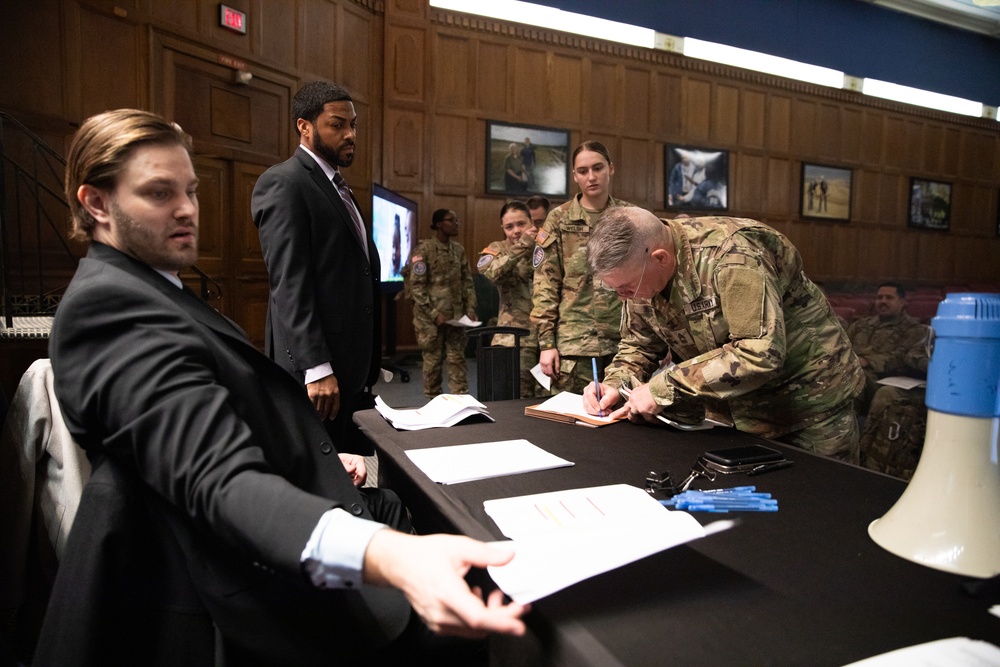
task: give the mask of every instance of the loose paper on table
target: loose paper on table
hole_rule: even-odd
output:
[[[523,439],[505,441],[410,450],[405,453],[431,480],[443,484],[458,483],[532,471],[572,466],[573,463],[549,453]]]
[[[376,410],[398,430],[419,430],[440,427],[450,427],[469,417],[480,415],[492,421],[485,406],[470,395],[464,394],[442,394],[435,397],[423,407],[415,409],[396,409],[389,407],[379,395],[375,397]]]
[[[530,495],[484,502],[484,508],[504,534],[513,539],[515,558],[505,566],[488,568],[492,578],[505,593],[520,604],[534,601],[578,582],[666,549],[732,527],[733,521],[718,521],[704,527],[687,512],[668,511],[642,489],[622,484]]]
[[[472,321],[467,315],[463,315],[457,319],[447,320],[445,324],[458,327],[477,327],[481,325],[482,321]]]

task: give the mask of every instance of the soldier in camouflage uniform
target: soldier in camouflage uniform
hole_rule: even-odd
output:
[[[586,264],[586,248],[593,226],[601,212],[608,208],[627,204],[610,196],[609,189],[614,170],[607,148],[599,142],[587,141],[580,145],[573,153],[573,178],[582,191],[571,200],[551,211],[537,236],[532,261],[535,271],[531,320],[537,331],[542,372],[551,377],[553,390],[581,393],[584,387],[593,383],[591,358],[596,358],[600,375],[613,357],[619,343],[622,306],[615,296],[595,287],[596,282]]]
[[[529,217],[528,207],[521,201],[510,201],[501,208],[501,226],[506,240],[493,242],[482,251],[477,266],[479,272],[497,287],[499,294],[498,326],[522,327],[531,331],[530,314],[532,306],[532,284],[534,272],[531,262],[531,252],[537,232]],[[531,373],[531,368],[538,363],[539,350],[536,335],[532,334],[520,338],[520,397],[533,397],[540,388]],[[509,334],[497,335],[493,337],[492,345],[514,347],[514,336]]]
[[[431,227],[434,237],[420,241],[411,254],[406,273],[414,314],[414,328],[423,357],[424,393],[429,399],[441,393],[442,385],[442,362],[447,358],[448,385],[450,393],[463,394],[468,392],[467,367],[464,352],[466,345],[466,329],[445,324],[448,320],[459,319],[463,314],[476,321],[476,298],[467,257],[463,246],[452,239],[458,235],[459,221],[454,211],[439,209],[433,213]]]
[[[920,350],[920,343],[927,338],[927,327],[905,313],[905,289],[896,282],[884,282],[878,287],[876,295],[876,315],[860,319],[852,323],[847,330],[848,336],[865,372],[866,378],[865,391],[856,404],[858,414],[866,414],[878,388],[877,380],[896,375],[926,377],[926,363],[922,373],[908,366],[906,356],[913,349]]]
[[[859,432],[852,401],[864,386],[864,375],[849,342],[823,294],[803,273],[801,256],[787,238],[762,223],[746,219],[712,217],[660,220],[642,208],[612,209],[601,216],[587,249],[592,272],[627,302],[621,347],[609,368],[600,407],[607,411],[619,401],[618,386],[634,386],[630,400],[616,414],[651,419],[665,408],[700,402],[714,419],[723,418],[740,430],[857,463]],[[659,363],[671,352],[678,365],[649,380]],[[589,411],[598,412],[593,386],[584,391]]]

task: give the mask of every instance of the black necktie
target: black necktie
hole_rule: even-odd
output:
[[[364,226],[359,213],[351,197],[350,190],[345,180],[339,170],[334,173],[333,182],[355,226],[363,249],[367,259],[368,255],[367,240]]]

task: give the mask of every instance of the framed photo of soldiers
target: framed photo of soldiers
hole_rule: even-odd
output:
[[[849,222],[851,217],[852,169],[826,165],[802,163],[802,172],[800,198],[800,218]]]
[[[908,225],[914,228],[944,231],[949,229],[950,225],[952,186],[951,183],[934,181],[916,178],[910,178]]]
[[[535,194],[564,198],[568,196],[569,172],[570,134],[569,130],[487,120],[486,137],[486,172],[487,194],[500,194],[522,199]]]
[[[665,144],[665,208],[675,210],[687,209],[713,211],[726,211],[728,207],[729,152],[724,150],[672,144]]]

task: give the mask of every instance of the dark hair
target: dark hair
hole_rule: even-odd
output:
[[[551,205],[549,200],[547,197],[540,195],[534,195],[525,202],[529,209],[543,207],[547,213],[550,209]]]
[[[906,290],[902,285],[897,282],[893,281],[884,281],[878,285],[878,289],[885,287],[891,287],[895,289],[898,297],[901,298],[905,298],[906,294]]]
[[[160,115],[146,111],[126,108],[105,112],[88,118],[73,137],[67,156],[64,187],[72,218],[71,238],[82,241],[91,240],[96,221],[77,199],[78,189],[84,184],[110,191],[115,190],[124,165],[132,156],[137,147],[150,145],[181,146],[191,155],[192,151],[191,138],[175,123],[169,122]]]
[[[439,223],[444,220],[444,219],[451,210],[442,208],[443,209],[438,209],[433,212],[431,222],[431,229],[436,230]]]
[[[590,140],[581,143],[573,152],[571,162],[571,166],[575,165],[575,160],[579,153],[586,151],[596,152],[597,153],[604,157],[608,164],[613,164],[608,150],[601,142]]]
[[[511,200],[504,204],[500,211],[500,216],[501,220],[505,214],[512,210],[520,211],[526,214],[530,219],[530,213],[526,204],[519,200]]]
[[[292,102],[292,122],[297,125],[297,120],[301,118],[314,123],[323,110],[327,103],[341,101],[353,101],[351,95],[342,86],[324,81],[313,81],[302,86],[294,96]]]

